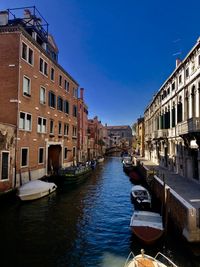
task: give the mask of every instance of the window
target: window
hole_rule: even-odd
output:
[[[78,96],[78,89],[77,88],[73,88],[73,95],[76,99]]]
[[[41,104],[45,104],[46,102],[46,89],[44,87],[40,87],[40,102]]]
[[[77,106],[74,105],[73,108],[73,116],[76,117],[77,117]]]
[[[58,135],[62,135],[62,123],[60,121],[58,124]]]
[[[73,157],[76,157],[76,147],[73,147]]]
[[[27,61],[28,55],[28,49],[26,44],[24,43],[22,43],[22,58]]]
[[[54,134],[54,122],[51,118],[50,121],[50,134]]]
[[[73,126],[72,136],[75,137],[77,137],[77,127]]]
[[[59,75],[59,86],[62,86],[62,77],[63,76]]]
[[[185,71],[186,78],[190,77],[189,76],[189,66]]]
[[[30,64],[33,65],[33,50],[28,47],[25,43],[22,43],[22,58]]]
[[[67,159],[67,147],[64,147],[64,159]]]
[[[68,101],[64,101],[64,112],[67,114],[69,114],[69,102]]]
[[[167,91],[167,95],[171,94],[170,93],[170,87],[168,87]]]
[[[66,79],[64,82],[64,89],[69,92],[69,83]]]
[[[37,132],[40,133],[46,133],[46,122],[47,122],[45,118],[41,117],[38,117]]]
[[[23,95],[26,96],[30,97],[30,92],[31,94],[30,90],[31,92],[30,87],[30,79],[28,77],[24,76],[23,79]]]
[[[1,163],[1,180],[5,180],[9,179],[9,152],[5,151],[2,151],[1,158],[2,158]]]
[[[183,83],[182,82],[182,75],[179,75],[179,84]]]
[[[19,127],[19,129],[27,131],[31,131],[31,121],[32,119],[31,116],[32,118],[31,114],[26,113],[24,112],[20,112]]]
[[[68,136],[69,134],[69,124],[65,123],[64,126],[64,136]]]
[[[175,82],[173,82],[172,85],[172,90],[175,90]]]
[[[54,93],[50,91],[49,94],[49,106],[53,108],[55,108],[56,102],[56,97]]]
[[[39,148],[38,155],[38,162],[39,164],[43,164],[44,162],[44,148]]]
[[[45,62],[41,57],[40,59],[39,67],[40,73],[41,71],[44,75],[48,76],[48,66],[47,62]]]
[[[51,69],[51,80],[54,81],[55,77],[55,71],[52,67]]]
[[[57,102],[57,108],[59,111],[63,111],[63,99],[59,96],[58,95]]]
[[[28,165],[28,148],[22,148],[21,151],[21,167],[27,167]]]

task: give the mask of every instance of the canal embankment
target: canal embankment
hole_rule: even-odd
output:
[[[195,181],[171,172],[164,168],[157,165],[150,161],[140,157],[134,157],[134,162],[138,167],[140,173],[146,180],[151,189],[157,198],[164,204],[167,209],[168,216],[172,221],[174,225],[181,233],[184,238],[189,242],[200,242],[200,184]],[[166,200],[166,194],[164,194],[164,190],[168,192],[167,201]]]

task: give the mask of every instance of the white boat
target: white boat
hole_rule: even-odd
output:
[[[157,253],[155,257],[150,256],[144,253],[144,250],[142,249],[140,254],[136,256],[131,252],[128,257],[124,266],[125,267],[170,267],[178,267],[173,261],[166,256],[160,252]]]
[[[133,170],[134,170],[135,167],[132,161],[131,157],[125,157],[122,162],[123,164],[123,168],[125,172],[129,172]]]
[[[149,245],[154,243],[161,238],[164,232],[163,222],[162,220],[162,216],[158,213],[147,211],[134,211],[134,212],[131,218],[130,226],[132,231],[134,235],[138,238],[144,243]]]
[[[104,161],[104,157],[100,157],[97,159],[98,163],[102,163]]]
[[[131,194],[131,198],[133,205],[134,203],[135,210],[149,210],[151,207],[151,198],[150,194],[147,189],[140,185],[136,185],[132,187]]]
[[[17,195],[23,201],[33,200],[38,199],[50,194],[56,190],[57,186],[53,183],[46,182],[38,180],[33,180],[35,181],[31,181],[19,187]]]

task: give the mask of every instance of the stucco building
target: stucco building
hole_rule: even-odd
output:
[[[48,23],[40,15],[35,7],[31,9],[17,10],[17,14],[23,10],[22,16],[13,16],[16,10],[9,10],[0,13],[0,81],[1,85],[0,92],[0,122],[4,127],[9,126],[4,131],[9,132],[10,127],[15,130],[12,131],[13,141],[7,140],[8,144],[0,147],[1,163],[2,167],[2,161],[9,162],[12,166],[7,165],[7,170],[4,169],[4,174],[0,173],[0,187],[4,187],[3,185],[11,178],[16,180],[17,185],[31,179],[37,179],[52,172],[57,170],[60,166],[67,166],[73,163],[76,158],[77,152],[77,108],[78,84],[72,76],[59,65],[58,60],[58,49],[53,38],[48,32]],[[15,153],[9,149],[9,144],[14,147]],[[5,180],[5,172],[8,176]]]
[[[145,154],[146,158],[186,177],[200,181],[200,97],[200,38],[182,61],[177,59],[176,64],[176,68],[163,84],[155,95],[145,111]]]
[[[127,149],[132,148],[132,130],[130,126],[128,125],[124,125],[120,126],[107,126],[108,139],[109,147],[113,147],[117,146],[121,148]]]

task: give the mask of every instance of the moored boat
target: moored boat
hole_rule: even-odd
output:
[[[140,185],[135,185],[132,187],[131,194],[131,198],[133,205],[134,203],[135,210],[149,210],[151,207],[151,196],[147,189]]]
[[[59,169],[58,174],[59,180],[64,183],[69,184],[76,184],[81,182],[87,177],[91,174],[92,168],[90,164],[85,164],[87,165],[73,166]]]
[[[17,195],[21,200],[26,201],[31,200],[35,200],[43,197],[50,194],[56,190],[57,186],[53,183],[46,182],[39,180],[36,180],[28,182],[20,187],[19,188],[17,194]]]
[[[141,254],[136,255],[136,256],[131,252],[128,257],[125,263],[124,267],[170,267],[178,267],[174,262],[162,253],[160,252],[157,253],[155,257],[145,254],[144,250],[142,248],[141,250]]]
[[[101,156],[97,158],[97,162],[99,163],[102,163],[104,161],[104,157],[101,157]]]
[[[162,216],[158,213],[147,211],[134,211],[134,212],[131,218],[130,226],[133,233],[139,240],[148,245],[152,244],[159,240],[162,236],[164,232],[163,222],[162,220]]]
[[[128,173],[134,170],[135,167],[131,159],[132,158],[126,157],[125,157],[122,162],[123,164],[123,170],[127,173]]]

